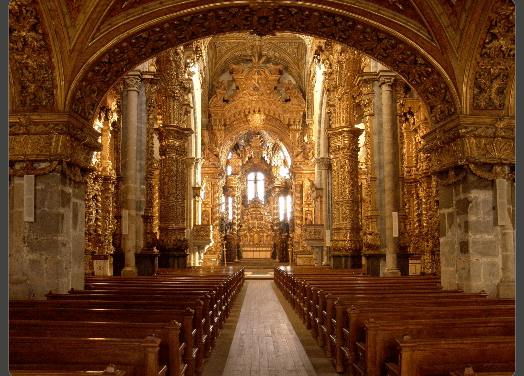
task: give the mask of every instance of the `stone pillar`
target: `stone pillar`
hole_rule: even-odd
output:
[[[513,184],[514,180],[515,152],[515,117],[500,118],[483,116],[461,116],[446,126],[446,131],[436,130],[427,133],[423,138],[425,144],[422,151],[430,156],[430,172],[438,178],[440,234],[440,261],[442,285],[446,289],[462,288],[466,292],[477,292],[484,290],[489,297],[504,296],[513,296],[514,292],[513,288],[515,275],[514,224],[515,193]]]
[[[328,215],[327,190],[328,192],[328,171],[330,167],[331,163],[331,159],[327,157],[320,159],[321,163],[322,179],[322,215],[324,227],[324,236],[323,255],[323,259],[322,266],[331,266],[329,251],[328,253],[330,241],[331,236],[328,237],[329,226]]]
[[[399,276],[400,272],[397,266],[397,256],[399,248],[399,225],[398,218],[400,201],[399,182],[399,146],[396,121],[394,121],[393,92],[394,73],[380,71],[379,75],[379,79],[382,92],[383,143],[385,202],[386,244],[386,266],[384,270],[384,276]]]
[[[124,223],[123,238],[123,247],[125,254],[125,266],[121,273],[122,276],[134,276],[138,275],[138,271],[135,265],[135,254],[139,248],[137,242],[137,198],[139,194],[139,187],[137,187],[137,143],[138,119],[137,115],[138,107],[138,95],[141,83],[141,73],[135,71],[128,74],[124,79],[125,89],[127,93],[126,117],[127,121],[126,143],[126,167],[123,176],[124,190],[125,194],[123,207],[124,211],[123,216],[127,218],[127,227]]]
[[[9,299],[45,299],[45,295],[50,291],[57,293],[67,293],[71,288],[84,289],[85,199],[87,173],[91,168],[93,152],[102,150],[97,140],[101,135],[89,125],[81,123],[77,118],[68,114],[39,114],[30,115],[10,115],[9,124]]]
[[[158,89],[158,79],[150,72],[142,72],[142,79],[145,85],[146,101],[146,129],[145,152],[145,202],[144,213],[141,217],[143,222],[143,243],[141,251],[135,254],[138,275],[153,275],[156,271],[158,253],[154,251],[157,239],[157,235],[154,230],[154,197],[155,199],[154,184],[155,165],[154,156],[154,136],[156,121],[156,107],[157,103],[156,98],[156,93]]]
[[[187,186],[188,177],[187,166],[187,149],[188,137],[194,132],[190,129],[175,125],[163,124],[158,130],[160,145],[160,186],[159,199],[160,203],[159,224],[159,238],[157,247],[160,251],[159,262],[159,268],[187,268],[187,257],[188,241],[186,235],[187,224],[186,220]]]
[[[358,139],[363,130],[352,126],[340,126],[328,130],[330,145],[330,153],[333,157],[332,161],[333,189],[333,212],[332,241],[331,247],[334,268],[362,268],[361,253],[362,249],[361,228],[359,212],[360,208],[359,196],[360,194],[358,178]]]
[[[512,219],[508,212],[511,212],[513,207],[512,199],[513,191],[512,183],[505,179],[495,179],[497,203],[496,209],[497,213],[497,219],[496,224],[500,228],[501,244],[502,277],[497,287],[497,296],[500,298],[515,298],[515,289],[516,285],[515,272],[515,243],[514,241],[515,233]],[[504,169],[507,174],[509,168],[505,167]]]
[[[507,196],[501,199],[499,211],[497,199],[497,192],[494,186],[497,182],[480,177],[472,172],[467,166],[454,169],[454,179],[441,179],[439,183],[440,239],[441,251],[441,274],[442,284],[445,289],[453,289],[460,288],[467,292],[478,292],[483,290],[491,297],[496,297],[501,293],[506,297],[514,297],[511,287],[515,280],[513,234],[512,224],[508,217],[508,207]],[[509,185],[505,180],[498,185],[505,194]]]

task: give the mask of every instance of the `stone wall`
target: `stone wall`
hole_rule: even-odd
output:
[[[45,299],[45,295],[50,291],[57,293],[65,293],[72,288],[84,289],[84,239],[85,217],[85,183],[75,183],[61,173],[61,165],[52,172],[35,178],[34,201],[34,222],[25,222],[23,217],[24,207],[24,177],[9,177],[9,255],[10,299]]]
[[[497,285],[502,277],[502,251],[501,230],[495,219],[496,202],[493,181],[482,179],[468,171],[463,179],[450,185],[439,185],[440,238],[442,283],[445,289],[461,288],[467,292],[477,292],[484,290],[490,298],[497,296]],[[510,201],[508,207],[512,207]]]

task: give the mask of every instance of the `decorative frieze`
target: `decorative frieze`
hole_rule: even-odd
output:
[[[514,119],[499,119],[493,125],[493,119],[485,117],[462,117],[443,129],[431,132],[424,136],[426,143],[422,151],[430,156],[430,173],[437,173],[443,172],[456,167],[473,164],[478,165],[484,164],[489,165],[504,165],[513,166],[515,162],[515,136]]]
[[[100,151],[102,147],[98,140],[100,133],[92,128],[85,125],[66,114],[50,114],[44,117],[35,114],[33,115],[11,116],[9,127],[9,157],[10,163],[23,162],[23,172],[32,171],[40,175],[52,171],[50,164],[62,163],[73,178],[81,180],[85,179],[84,173],[92,170],[92,162],[93,152]],[[10,170],[10,174],[19,176],[22,171],[20,166],[13,166]]]

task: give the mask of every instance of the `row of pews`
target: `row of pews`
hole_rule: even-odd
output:
[[[186,269],[158,269],[157,275],[144,277],[86,276],[84,290],[71,290],[66,294],[47,293],[46,300],[9,300],[9,365],[11,374],[30,376],[51,374],[63,375],[174,376],[192,376],[203,371],[204,359],[209,357],[221,330],[244,283],[244,267],[209,267]]]
[[[324,350],[327,357],[332,358],[337,372],[353,376],[448,376],[469,375],[504,376],[513,375],[515,368],[515,299],[488,298],[486,293],[466,293],[461,290],[444,290],[440,284],[440,278],[432,276],[375,277],[364,274],[362,270],[280,266],[274,269],[274,281],[318,343]]]

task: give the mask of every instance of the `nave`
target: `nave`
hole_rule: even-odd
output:
[[[241,375],[250,376],[277,376],[281,375],[292,376],[337,376],[335,369],[293,311],[273,282],[269,280],[246,280],[236,303],[220,337],[217,341],[217,346],[205,365],[203,376]]]
[[[489,298],[485,292],[467,293],[460,289],[443,289],[439,278],[434,276],[375,277],[364,274],[362,269],[336,270],[331,268],[274,266],[274,281],[245,280],[244,267],[232,267],[180,269],[160,269],[154,277],[88,277],[83,291],[72,289],[66,294],[48,292],[45,300],[13,300],[9,302],[9,370],[12,375],[27,376],[57,375],[64,376],[110,375],[127,376],[315,375],[330,376],[341,374],[352,376],[512,376],[515,369],[515,298]]]

